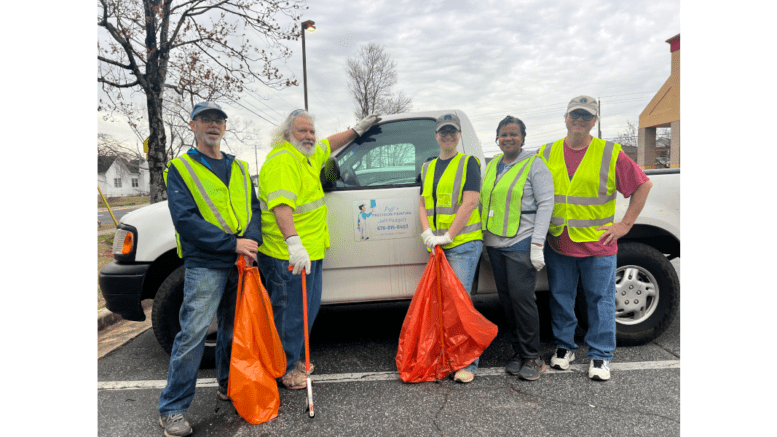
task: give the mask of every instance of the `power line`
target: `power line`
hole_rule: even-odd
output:
[[[231,98],[227,99],[233,102],[233,103],[238,105],[262,119],[266,121],[274,126],[277,126],[277,123],[269,120],[251,109],[247,107],[238,101],[235,100]]]
[[[530,114],[534,115],[539,114],[552,112],[557,109],[566,107],[568,103],[556,103],[552,104],[528,107],[522,109],[518,109],[514,112],[519,112],[523,115]],[[491,115],[498,114],[503,111],[499,111],[495,112],[491,112],[471,115],[470,120],[475,121],[479,121],[484,119]],[[641,101],[645,99],[640,98],[638,99],[630,99],[624,100],[606,101],[607,104],[617,104],[631,102]],[[617,94],[616,95],[604,96],[604,98],[611,97],[617,97],[641,94],[653,94],[656,92],[641,92],[637,93]],[[549,108],[545,109],[538,110],[541,108]]]

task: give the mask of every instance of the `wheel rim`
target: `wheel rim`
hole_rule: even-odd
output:
[[[648,271],[640,266],[632,265],[620,266],[616,271],[616,322],[625,325],[633,325],[641,323],[648,319],[655,311],[658,305],[659,297],[659,288],[655,277]]]
[[[205,342],[205,347],[216,347],[217,335],[218,324],[217,323],[217,317],[214,317],[213,321],[209,327]]]

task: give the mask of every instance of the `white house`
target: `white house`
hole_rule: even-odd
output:
[[[107,197],[116,197],[149,195],[150,191],[149,186],[149,176],[148,163],[143,160],[136,160],[128,161],[119,156],[98,156],[98,185],[103,194]]]

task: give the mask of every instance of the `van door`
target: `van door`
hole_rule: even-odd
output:
[[[434,136],[436,120],[431,118],[418,118],[387,122],[373,128],[345,148],[335,157],[340,168],[341,177],[337,182],[335,190],[326,194],[327,216],[331,245],[326,253],[323,265],[323,303],[337,303],[403,299],[412,297],[428,260],[428,253],[420,236],[421,228],[419,219],[420,179],[421,166],[427,160],[439,156],[439,147]]]

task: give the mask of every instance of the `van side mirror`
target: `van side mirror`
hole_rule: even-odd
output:
[[[335,183],[341,177],[340,172],[339,166],[337,162],[334,158],[329,158],[325,163],[321,170],[320,179],[322,186],[324,192],[329,192],[334,190],[336,186]]]

